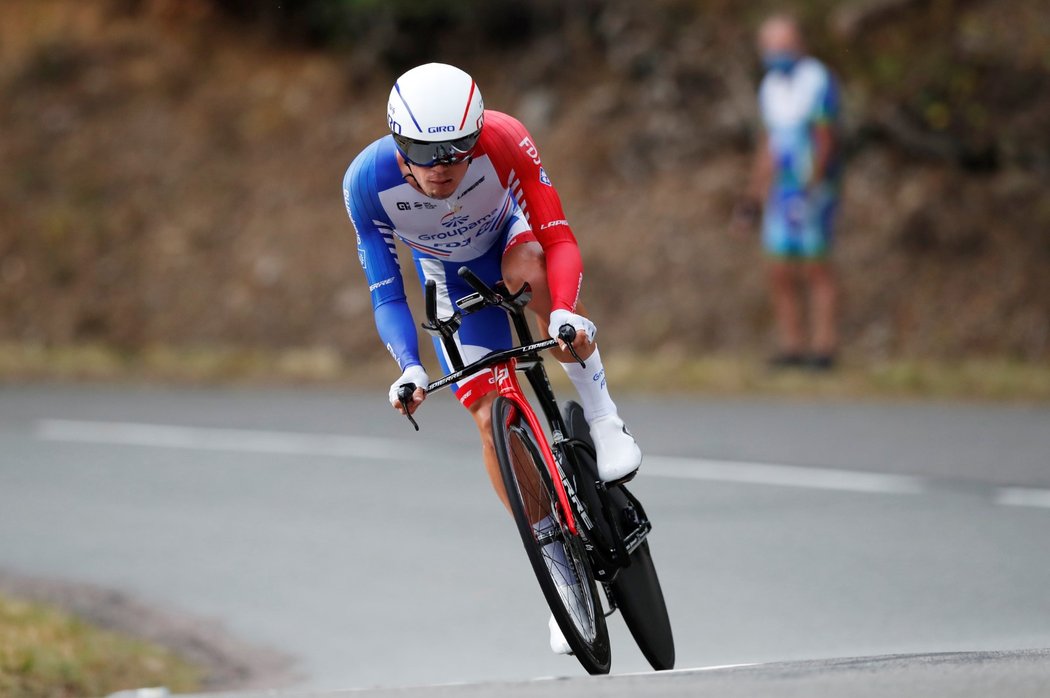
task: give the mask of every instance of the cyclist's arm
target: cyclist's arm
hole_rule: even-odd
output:
[[[563,309],[574,312],[578,300],[583,278],[583,265],[577,242],[567,221],[559,196],[542,166],[538,151],[530,135],[521,123],[508,115],[491,111],[486,113],[485,131],[486,147],[501,176],[516,198],[544,252],[553,310]]]
[[[367,187],[356,186],[355,168],[352,166],[344,183],[344,196],[349,214],[357,232],[358,257],[366,276],[372,302],[376,327],[382,341],[402,370],[412,365],[421,365],[414,321],[406,299],[400,268],[395,252],[392,230],[377,225],[376,221],[385,218],[377,208]]]

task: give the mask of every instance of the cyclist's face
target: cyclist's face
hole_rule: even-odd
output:
[[[426,196],[435,199],[446,199],[454,193],[461,183],[469,166],[469,161],[465,160],[459,163],[452,165],[437,164],[429,167],[424,167],[417,165],[412,165],[411,170],[419,187]]]

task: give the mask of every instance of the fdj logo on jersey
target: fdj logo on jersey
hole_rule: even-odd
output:
[[[441,222],[441,226],[448,228],[454,228],[467,222],[469,219],[469,215],[459,215],[455,212],[449,212],[442,217]]]

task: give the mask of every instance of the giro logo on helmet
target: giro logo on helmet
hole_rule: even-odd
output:
[[[441,126],[432,126],[427,129],[428,133],[437,133],[452,132],[456,130],[453,125],[445,125]]]

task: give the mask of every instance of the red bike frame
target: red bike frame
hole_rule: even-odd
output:
[[[499,395],[511,401],[524,418],[536,439],[557,494],[558,503],[570,531],[574,535],[578,535],[575,518],[562,480],[562,476],[543,428],[532,407],[522,392],[517,376],[516,366],[517,360],[512,358],[505,362],[494,365],[492,370]]]

